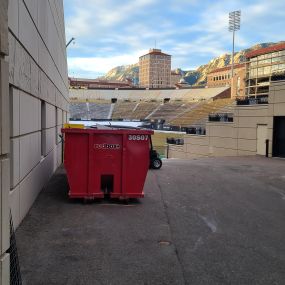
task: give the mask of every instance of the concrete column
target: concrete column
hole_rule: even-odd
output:
[[[0,3],[0,284],[6,285],[10,284],[9,276],[10,277],[9,271],[10,265],[9,255],[7,252],[9,246],[10,233],[9,228],[9,203],[8,199],[9,197],[10,183],[9,144],[9,69],[8,62],[4,60],[8,53],[8,0],[1,0]]]

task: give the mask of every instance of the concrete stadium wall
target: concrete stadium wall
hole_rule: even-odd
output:
[[[9,69],[8,63],[5,59],[5,56],[8,55],[8,0],[1,0],[0,3],[0,284],[10,284],[9,273],[9,269],[10,259],[7,251],[10,245],[9,238],[10,238],[9,225],[9,200],[10,180],[9,176],[10,172],[9,165],[9,102],[9,87],[8,83]]]
[[[268,129],[269,149],[269,156],[272,156],[272,151],[273,131],[273,120],[274,116],[285,116],[285,81],[281,81],[277,82],[271,82],[269,96],[268,117],[269,115],[268,124]]]
[[[229,156],[252,155],[257,155],[257,125],[267,125],[269,120],[268,111],[268,105],[256,105],[254,106],[237,106],[234,110],[234,123],[224,122],[210,122],[206,123],[206,135],[184,135],[184,145],[179,147],[175,146],[170,146],[169,151],[169,158],[188,158],[210,156]]]
[[[6,59],[9,63],[9,90],[10,112],[10,143],[11,153],[10,188],[9,197],[14,224],[17,227],[28,212],[40,191],[61,162],[61,143],[58,136],[63,123],[67,121],[68,105],[68,84],[66,54],[63,9],[63,1],[53,0],[10,0],[8,12],[9,42],[9,55]]]
[[[117,100],[124,100],[137,101],[146,100],[144,101],[155,100],[162,101],[166,98],[170,98],[172,100],[176,100],[195,101],[205,99],[205,100],[210,99],[223,92],[229,89],[228,87],[219,87],[215,88],[180,89],[152,90],[122,90],[124,89],[116,90],[100,90],[96,89],[92,90],[88,89],[70,89],[69,92],[70,100],[75,101],[77,100],[82,101],[86,101],[87,98],[89,101],[96,100],[107,100],[111,101],[112,98],[117,98]]]

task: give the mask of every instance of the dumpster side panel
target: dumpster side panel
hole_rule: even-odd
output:
[[[92,159],[93,167],[90,168],[92,172],[89,176],[93,178],[90,189],[92,195],[94,190],[97,194],[98,190],[103,196],[103,193],[107,194],[111,194],[112,197],[121,197],[121,189],[122,167],[122,134],[94,134],[93,137],[93,143],[92,147],[93,151]]]
[[[89,144],[88,140],[89,136],[88,134],[72,133],[65,133],[65,142],[64,163],[66,170],[70,189],[69,194],[70,198],[82,197],[86,197],[88,190],[88,156]]]
[[[149,140],[149,135],[135,135],[129,134],[125,136],[124,168],[122,189],[124,196],[132,198],[133,197],[137,198],[144,197],[143,189],[148,169],[149,169],[149,153],[150,149]]]

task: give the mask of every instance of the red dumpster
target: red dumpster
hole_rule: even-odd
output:
[[[150,136],[154,132],[149,130],[125,129],[114,129],[110,128],[106,129],[67,129],[61,129],[64,136],[65,147],[64,152],[64,163],[66,170],[70,189],[69,194],[69,198],[84,198],[86,199],[103,198],[106,193],[112,197],[127,199],[130,198],[140,198],[144,197],[143,189],[145,180],[149,166],[150,140]]]

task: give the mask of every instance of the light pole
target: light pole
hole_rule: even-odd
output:
[[[232,32],[233,36],[232,41],[232,57],[231,76],[231,92],[233,96],[233,86],[234,68],[234,47],[235,35],[235,31],[241,30],[240,29],[240,24],[241,12],[239,9],[238,11],[234,11],[229,13],[229,31]]]
[[[66,49],[71,43],[71,41],[72,43],[75,39],[73,36],[68,42],[66,45]]]

